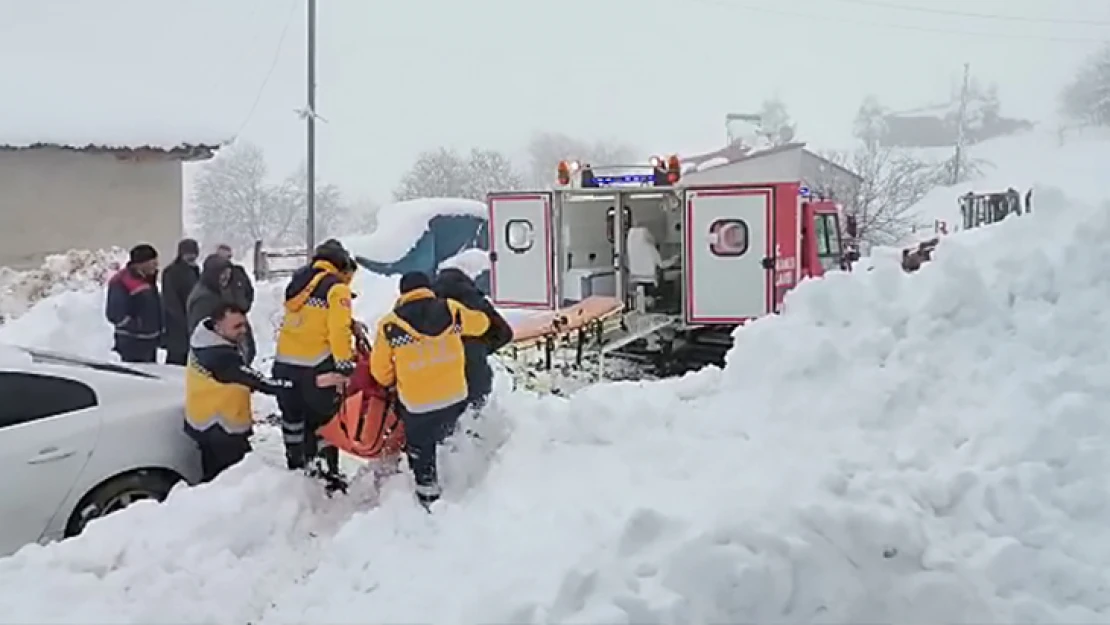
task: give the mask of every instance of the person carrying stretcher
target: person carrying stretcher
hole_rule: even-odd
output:
[[[370,373],[378,384],[386,388],[395,387],[397,399],[396,409],[404,428],[405,450],[415,477],[417,498],[427,508],[440,497],[436,455],[437,447],[453,432],[459,418],[466,409],[469,392],[466,377],[463,337],[481,337],[490,329],[490,320],[484,313],[469,309],[456,301],[440,298],[431,289],[431,278],[422,272],[409,272],[400,279],[400,295],[392,311],[379,322],[370,357]]]

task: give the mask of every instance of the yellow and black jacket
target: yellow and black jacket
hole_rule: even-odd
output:
[[[351,276],[340,272],[336,266],[328,261],[316,260],[312,264],[297,271],[293,276],[285,292],[284,316],[276,347],[275,363],[314,370],[318,373],[337,372],[350,375],[354,367],[354,339],[352,331],[352,294],[348,283]]]
[[[467,308],[453,300],[439,299],[429,288],[418,288],[402,295],[391,312],[379,322],[371,356],[371,374],[378,383],[385,387],[395,386],[402,408],[410,414],[426,414],[466,401],[468,392],[465,370],[465,356],[462,338],[482,336],[489,328],[489,319],[485,314]]]
[[[245,364],[239,346],[222,337],[212,329],[212,322],[206,319],[197,326],[190,339],[190,352],[186,372],[186,431],[195,436],[204,435],[216,427],[228,434],[245,434],[251,432],[252,420],[251,391],[276,394],[288,386],[287,382],[268,379]]]

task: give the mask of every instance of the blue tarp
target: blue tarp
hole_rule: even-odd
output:
[[[372,260],[362,256],[356,256],[357,262],[364,268],[380,275],[393,275],[406,273],[412,271],[422,271],[433,277],[442,262],[468,249],[480,249],[488,252],[489,246],[487,221],[479,217],[464,215],[437,215],[429,220],[428,228],[405,256],[393,262],[381,262]],[[489,293],[489,271],[484,271],[474,280],[483,292]]]

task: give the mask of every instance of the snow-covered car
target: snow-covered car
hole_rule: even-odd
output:
[[[39,350],[0,346],[0,535],[0,555],[7,555],[32,542],[46,542],[79,534],[89,522],[142,499],[164,500],[174,485],[183,480],[193,485],[201,479],[200,451],[183,430],[184,393],[182,368],[167,365],[110,363]]]

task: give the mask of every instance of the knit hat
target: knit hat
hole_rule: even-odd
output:
[[[179,256],[191,255],[195,256],[199,256],[200,251],[198,242],[194,239],[188,238],[184,238],[178,244],[177,251]]]
[[[137,245],[130,250],[129,257],[129,264],[138,264],[147,262],[158,258],[157,252],[153,246],[144,243]]]
[[[431,280],[427,274],[417,271],[405,273],[401,278],[399,287],[402,295],[418,289],[431,287]]]

